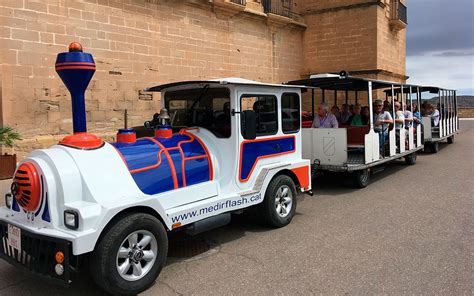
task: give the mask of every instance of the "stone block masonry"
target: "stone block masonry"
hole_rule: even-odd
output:
[[[266,1],[272,5],[291,4],[289,18],[266,13],[261,0],[234,1],[224,0],[181,0],[1,0],[0,6],[0,124],[8,124],[18,130],[24,138],[15,148],[20,160],[33,149],[50,146],[72,131],[71,104],[68,91],[57,76],[54,65],[57,53],[67,50],[68,44],[73,41],[81,42],[86,52],[93,53],[97,66],[97,71],[86,93],[87,121],[89,131],[111,141],[117,129],[123,127],[123,110],[128,109],[130,127],[140,125],[160,109],[160,94],[143,92],[144,88],[163,83],[181,80],[199,80],[232,76],[275,83],[302,78],[314,73],[348,71],[353,74],[367,77],[401,81],[405,80],[405,30],[393,31],[389,24],[389,0],[318,0]],[[308,103],[304,100],[304,108],[310,110]]]
[[[192,4],[198,1],[113,1],[101,0],[75,1],[53,0],[44,1],[26,0],[10,1],[0,1],[1,83],[1,121],[17,129],[25,139],[15,148],[20,159],[33,149],[50,146],[72,131],[70,95],[54,71],[56,54],[66,50],[69,43],[73,41],[81,42],[85,50],[93,54],[97,65],[97,71],[86,93],[87,123],[90,131],[104,137],[112,138],[117,128],[123,127],[123,110],[128,109],[130,126],[141,125],[160,109],[160,94],[141,92],[144,88],[167,82],[182,80],[195,80],[234,76],[269,82],[282,81],[299,78],[302,61],[302,30],[299,26],[272,27],[268,25],[266,17],[248,14],[231,16],[214,11],[209,4]]]

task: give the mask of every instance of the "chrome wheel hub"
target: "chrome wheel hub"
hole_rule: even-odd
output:
[[[293,202],[293,198],[292,193],[290,189],[287,185],[282,185],[277,191],[275,198],[275,208],[278,215],[283,218],[287,216],[288,216],[291,211]]]
[[[128,281],[135,281],[144,277],[152,268],[155,262],[158,252],[157,241],[154,235],[150,232],[146,230],[139,230],[130,234],[121,244],[117,253],[116,260],[116,267],[118,272],[121,277]]]

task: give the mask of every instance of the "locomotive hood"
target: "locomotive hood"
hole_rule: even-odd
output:
[[[212,165],[208,150],[202,141],[190,132],[182,131],[168,138],[160,137],[151,137],[141,138],[132,143],[125,143],[119,142],[111,143],[120,155],[137,185],[142,192],[151,195],[200,183],[212,180]]]

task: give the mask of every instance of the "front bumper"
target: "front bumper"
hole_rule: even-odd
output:
[[[8,245],[8,223],[0,220],[0,257],[13,265],[31,272],[38,275],[46,278],[51,281],[67,286],[70,282],[70,277],[71,269],[70,265],[71,249],[71,242],[66,240],[37,234],[31,232],[21,227],[21,252]],[[64,268],[64,273],[58,276],[55,271],[56,260],[54,255],[59,251],[63,252],[64,256],[64,260],[62,264]]]

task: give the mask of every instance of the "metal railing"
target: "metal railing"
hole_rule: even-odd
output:
[[[241,5],[246,5],[246,0],[230,0],[230,2]]]
[[[262,3],[264,10],[265,13],[271,13],[287,17],[292,17],[293,13],[293,0],[262,0]]]
[[[406,24],[407,24],[407,7],[399,0],[392,0],[391,5],[391,10],[392,20],[399,20]]]

